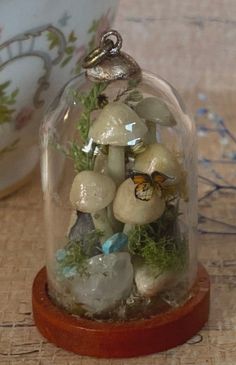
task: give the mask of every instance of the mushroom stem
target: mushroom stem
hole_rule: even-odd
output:
[[[103,236],[101,240],[101,242],[102,244],[105,240],[113,235],[113,231],[111,226],[108,220],[107,215],[106,208],[103,209],[91,214],[95,228],[103,232]]]
[[[108,172],[109,176],[113,179],[117,186],[118,186],[124,181],[125,177],[125,151],[123,146],[113,146],[109,145],[108,164]]]
[[[147,120],[146,122],[147,128],[148,126],[148,131],[145,137],[145,142],[148,144],[152,144],[157,142],[156,129],[156,123],[155,123],[151,121]]]
[[[101,152],[99,152],[95,159],[94,166],[94,171],[105,175],[108,175],[107,168],[107,155],[105,155]]]
[[[114,216],[113,210],[113,206],[111,203],[107,208],[107,213],[108,219],[112,227],[114,232],[117,233],[117,232],[121,232],[123,229],[124,224],[116,219]]]
[[[127,223],[125,225],[124,224],[123,233],[128,234],[135,226],[136,225]]]
[[[108,174],[113,180],[116,184],[118,186],[124,181],[125,177],[125,151],[124,147],[120,146],[109,146],[108,163]],[[112,205],[109,205],[107,210],[110,223],[116,233],[122,230],[122,223],[115,219],[113,212],[113,208]]]

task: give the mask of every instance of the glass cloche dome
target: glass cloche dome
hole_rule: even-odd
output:
[[[87,72],[80,75],[68,83],[54,102],[43,123],[41,130],[42,159],[41,164],[47,234],[47,263],[48,293],[54,303],[72,314],[95,320],[114,321],[126,321],[147,318],[180,306],[190,298],[197,270],[196,235],[197,216],[196,191],[196,158],[195,129],[176,90],[164,80],[146,72],[141,72],[137,64],[126,54],[121,53],[118,60],[106,59],[97,51],[86,60]],[[121,79],[119,72],[126,75]]]
[[[127,54],[120,51],[122,40],[118,32],[110,31],[101,38],[100,45],[84,59],[85,72],[73,79],[65,86],[51,106],[41,127],[41,168],[46,230],[46,268],[41,269],[34,279],[32,300],[35,323],[42,334],[50,341],[63,348],[80,354],[101,357],[128,357],[158,352],[181,344],[198,332],[208,319],[210,286],[208,274],[197,259],[197,191],[195,126],[189,117],[177,92],[169,83],[156,76],[141,70],[137,63]]]

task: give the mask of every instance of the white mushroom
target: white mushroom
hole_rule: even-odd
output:
[[[107,175],[108,173],[108,156],[103,153],[99,151],[95,159],[94,165],[94,169],[92,169],[96,172],[100,172],[99,173]]]
[[[175,155],[166,147],[162,144],[155,143],[155,144],[148,145],[145,151],[137,156],[135,160],[134,169],[141,172],[146,173],[150,175],[152,172],[157,171],[162,173],[170,177],[175,177],[167,183],[176,185],[175,184],[179,182],[181,178],[183,173],[182,168],[177,159]]]
[[[150,200],[146,201],[143,201],[135,197],[135,186],[131,178],[124,181],[119,187],[115,198],[113,204],[113,209],[115,218],[122,222],[130,225],[134,224],[141,225],[150,223],[154,221],[160,217],[164,211],[165,207],[165,202],[154,192]],[[127,226],[124,231],[127,232]]]
[[[87,213],[91,213],[95,227],[100,230],[103,231],[104,235],[102,241],[106,240],[109,237],[114,233],[109,223],[107,218],[106,207],[111,203],[115,196],[116,186],[112,179],[108,176],[92,171],[83,171],[75,176],[71,189],[70,194],[70,200],[74,208],[82,212]]]
[[[148,132],[149,139],[149,143],[156,142],[156,123],[162,126],[172,127],[176,125],[176,121],[164,102],[160,98],[156,97],[147,97],[138,103],[135,108],[136,113],[142,118],[146,120],[148,125],[149,133]]]
[[[118,186],[125,178],[125,152],[124,147],[133,145],[144,136],[147,131],[147,128],[145,124],[131,108],[125,104],[120,102],[113,102],[105,106],[98,117],[91,126],[89,132],[89,137],[99,144],[109,145],[108,162],[108,173],[116,183]]]

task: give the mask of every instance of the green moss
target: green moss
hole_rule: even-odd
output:
[[[94,164],[94,152],[95,146],[93,146],[89,152],[85,152],[79,147],[78,143],[74,142],[69,142],[69,146],[67,154],[67,156],[73,160],[74,164],[75,171],[78,172],[85,170],[93,170]]]
[[[75,100],[79,101],[82,105],[83,106],[83,110],[79,119],[77,123],[77,128],[80,132],[80,136],[84,143],[85,141],[86,143],[88,136],[89,130],[91,122],[91,113],[95,110],[99,109],[99,98],[108,85],[108,83],[106,82],[101,82],[99,83],[94,83],[93,87],[90,90],[87,94],[83,94],[75,93],[74,96]]]
[[[88,142],[88,135],[91,122],[91,114],[93,111],[101,108],[101,101],[99,97],[102,95],[102,99],[106,98],[106,95],[102,94],[106,87],[107,87],[108,83],[102,82],[104,83],[95,83],[87,94],[79,94],[77,91],[73,93],[73,101],[82,103],[82,112],[78,121],[77,122],[75,127],[80,131],[79,136],[82,141],[82,144],[75,140],[73,141],[68,141],[66,145],[62,146],[59,142],[52,140],[50,142],[53,147],[64,154],[67,157],[73,160],[75,170],[77,173],[84,170],[93,170],[95,157],[94,155],[94,151],[96,147],[96,143],[93,143],[89,152],[84,152],[84,147]]]
[[[76,274],[78,273],[82,275],[86,274],[86,261],[88,257],[85,255],[80,241],[75,240],[71,240],[64,249],[61,249],[57,251],[56,255],[56,259],[58,263],[58,274],[63,277],[68,278],[72,277]]]
[[[154,268],[157,268],[162,271],[166,271],[171,270],[180,271],[184,269],[187,261],[187,247],[185,238],[181,237],[179,231],[177,222],[178,212],[178,207],[171,205],[169,205],[161,218],[154,223],[140,226],[136,225],[128,234],[129,241],[128,242],[129,252],[133,255],[141,257],[147,264]]]
[[[93,170],[95,158],[94,151],[96,147],[96,144],[92,144],[91,148],[89,152],[84,152],[82,148],[77,141],[69,141],[66,146],[63,146],[56,142],[52,141],[51,140],[51,145],[56,149],[65,155],[65,156],[73,161],[75,171],[78,173],[84,170]]]
[[[90,256],[86,255],[85,252],[84,247],[86,247],[86,252],[92,252],[97,243],[101,238],[104,234],[99,230],[95,229],[95,230],[89,232],[84,235],[81,241],[79,240],[70,240],[66,246],[62,249],[59,249],[56,253],[56,260],[58,264],[58,274],[63,278],[70,278],[77,274],[83,275],[87,275],[87,260]]]
[[[186,262],[186,243],[184,239],[177,241],[172,237],[164,237],[156,242],[151,240],[143,247],[141,251],[141,255],[147,264],[154,268],[158,267],[162,272],[170,270],[181,271],[184,269]]]

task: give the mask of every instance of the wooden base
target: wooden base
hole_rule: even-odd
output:
[[[208,319],[209,309],[209,305],[210,283],[208,274],[202,265],[199,265],[197,280],[193,290],[193,297],[182,306],[178,308],[154,317],[147,319],[122,323],[114,323],[98,322],[73,316],[60,309],[52,303],[47,294],[46,283],[47,280],[45,268],[41,269],[34,280],[32,298],[33,312],[36,325],[43,336],[58,346],[70,351],[83,355],[107,358],[112,358],[131,357],[150,354],[166,350],[181,344],[185,342],[200,330]]]

